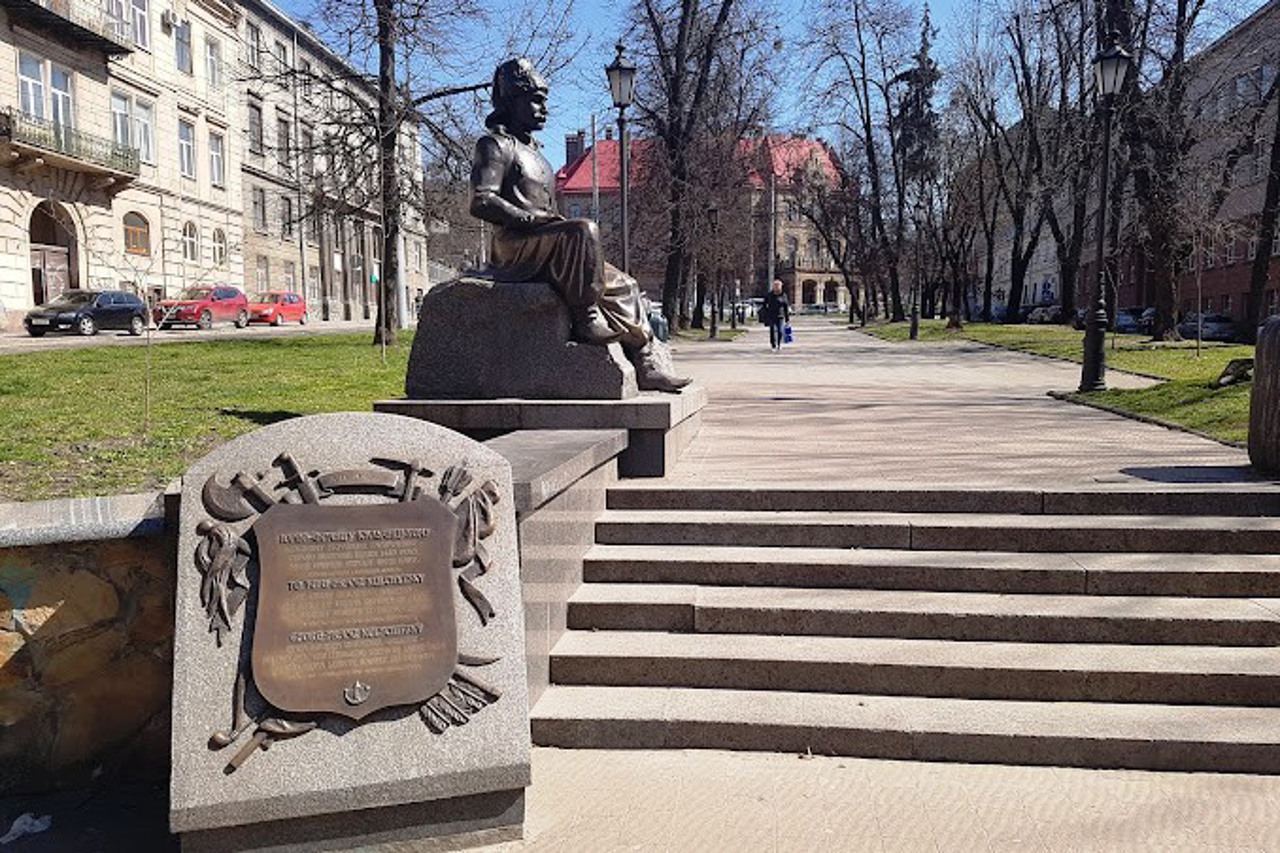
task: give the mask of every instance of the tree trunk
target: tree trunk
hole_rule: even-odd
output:
[[[377,319],[374,336],[374,344],[395,345],[397,321],[394,295],[400,259],[398,254],[401,220],[400,190],[398,176],[397,147],[399,124],[397,114],[395,71],[395,26],[393,0],[375,0],[374,6],[377,19],[379,63],[378,120],[383,239],[382,265],[379,271]]]
[[[1255,254],[1252,263],[1249,296],[1247,301],[1244,334],[1247,340],[1253,341],[1257,334],[1257,328],[1263,318],[1264,302],[1273,243],[1276,235],[1277,221],[1280,216],[1280,109],[1278,109],[1270,155],[1268,175]]]
[[[694,303],[691,326],[692,328],[701,329],[705,328],[705,310],[704,305],[707,293],[707,277],[705,273],[701,272],[694,277]]]

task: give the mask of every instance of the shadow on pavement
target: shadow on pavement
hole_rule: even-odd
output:
[[[1260,475],[1247,465],[1230,466],[1196,465],[1172,465],[1153,467],[1129,467],[1120,469],[1120,473],[1152,482],[1189,484],[1194,483],[1229,483],[1244,482],[1257,483],[1261,482],[1276,483],[1280,481]]]

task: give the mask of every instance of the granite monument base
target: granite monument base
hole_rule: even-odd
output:
[[[169,825],[190,849],[308,850],[374,846],[427,837],[455,847],[472,839],[519,835],[530,770],[524,624],[510,464],[495,451],[433,423],[383,414],[343,413],[298,418],[273,424],[227,443],[192,466],[183,477],[178,533]]]
[[[637,394],[635,370],[617,343],[602,347],[572,342],[570,310],[551,285],[544,282],[502,283],[478,273],[470,273],[432,288],[423,299],[406,375],[406,396],[416,399],[487,399],[505,397],[544,399],[630,399]]]
[[[398,853],[410,848],[417,853],[456,850],[521,839],[525,802],[523,788],[434,801],[265,822],[226,828],[188,832],[180,839],[183,853],[305,853],[357,849],[366,853]]]
[[[706,389],[694,383],[677,394],[646,392],[627,400],[557,400],[511,399],[475,400],[411,399],[374,401],[374,411],[406,416],[432,422],[479,440],[484,440],[518,430],[607,429],[626,429],[628,434],[628,445],[618,458],[618,474],[625,478],[663,477],[669,473],[676,460],[696,435],[701,423],[701,411],[707,403]]]

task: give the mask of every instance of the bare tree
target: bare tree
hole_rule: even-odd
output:
[[[666,191],[664,214],[666,224],[664,244],[663,312],[673,325],[678,322],[678,298],[690,278],[696,255],[694,239],[709,232],[705,213],[716,168],[736,160],[739,140],[766,123],[773,68],[765,59],[775,37],[769,10],[758,0],[721,0],[705,5],[697,0],[637,0],[632,15],[632,28],[638,38],[643,72],[637,99],[640,122],[658,143],[648,151],[647,177],[660,180]]]
[[[812,75],[813,108],[858,145],[865,184],[864,194],[869,220],[870,252],[875,261],[873,280],[884,294],[894,320],[904,319],[899,266],[906,230],[907,210],[902,151],[896,146],[899,139],[891,126],[901,102],[894,92],[910,65],[911,11],[897,0],[877,4],[867,0],[820,0],[813,15],[807,44],[814,68]]]
[[[811,225],[839,270],[850,298],[849,313],[850,324],[858,317],[864,325],[867,318],[866,309],[858,295],[858,284],[868,282],[872,273],[873,260],[866,241],[866,209],[862,199],[860,174],[844,164],[856,160],[856,152],[848,149],[843,157],[828,152],[836,171],[833,175],[819,163],[809,161],[797,166],[788,181],[792,201],[800,215]]]

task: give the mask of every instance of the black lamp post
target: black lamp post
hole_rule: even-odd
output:
[[[634,89],[636,66],[623,58],[624,46],[619,42],[616,46],[617,54],[613,62],[605,68],[614,105],[618,110],[618,121],[620,152],[620,188],[622,252],[622,270],[629,274],[630,270],[630,257],[628,215],[629,173],[629,157],[625,110],[631,103]]]
[[[707,212],[712,239],[711,286],[711,307],[709,329],[709,338],[714,340],[718,334],[719,303],[721,305],[718,259],[719,261],[718,242],[719,210],[717,205],[712,205],[707,208]]]
[[[1106,300],[1106,272],[1104,264],[1104,242],[1106,238],[1106,213],[1108,198],[1113,101],[1123,84],[1130,65],[1130,54],[1116,44],[1112,33],[1111,44],[1096,57],[1094,63],[1095,81],[1103,118],[1103,144],[1100,170],[1095,262],[1097,273],[1097,289],[1095,302],[1086,319],[1080,392],[1105,390],[1105,336],[1108,319]]]

